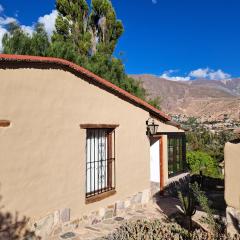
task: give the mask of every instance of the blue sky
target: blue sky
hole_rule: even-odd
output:
[[[240,0],[112,0],[113,4],[116,10],[118,18],[122,20],[125,28],[125,32],[118,44],[116,51],[116,57],[120,52],[124,52],[123,59],[126,67],[126,71],[130,74],[137,73],[149,73],[165,77],[174,80],[187,80],[199,77],[204,77],[210,79],[223,79],[240,76]],[[33,1],[15,0],[0,0],[0,4],[3,9],[0,8],[0,37],[4,29],[7,18],[16,18],[27,31],[31,31],[31,27],[34,22],[41,21],[46,24],[49,33],[51,33],[55,14],[54,10],[55,0],[37,0]]]

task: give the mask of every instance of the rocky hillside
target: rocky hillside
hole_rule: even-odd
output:
[[[180,113],[189,116],[194,116],[198,117],[202,116],[206,117],[219,118],[224,114],[228,114],[230,118],[239,119],[240,107],[240,79],[236,79],[220,81],[202,79],[191,81],[171,81],[151,75],[132,75],[132,77],[141,81],[148,92],[150,96],[157,97],[155,96],[160,96],[162,100],[161,106],[163,110],[171,114],[175,114]]]

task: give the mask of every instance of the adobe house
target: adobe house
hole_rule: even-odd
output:
[[[150,182],[157,182],[161,191],[171,178],[181,173],[186,169],[185,158],[185,133],[177,124],[172,123],[169,116],[136,97],[81,67],[65,60],[52,58],[0,54],[0,63],[0,173],[1,193],[5,207],[10,210],[19,212],[39,223],[34,225],[40,228],[44,221],[39,220],[47,217],[50,225],[83,217],[92,221],[109,217],[117,211],[138,204],[146,204],[150,198]]]
[[[226,143],[224,150],[224,163],[225,171],[224,169],[225,177],[225,191],[224,193],[227,206],[226,212],[227,222],[227,229],[230,234],[240,233],[240,176],[239,172],[240,166],[240,129],[236,129],[235,132],[237,136],[235,140]]]

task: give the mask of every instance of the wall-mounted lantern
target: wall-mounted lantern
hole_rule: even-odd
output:
[[[155,135],[157,132],[158,126],[160,125],[156,124],[155,125],[154,119],[150,118],[146,121],[147,129],[147,134],[148,136]]]

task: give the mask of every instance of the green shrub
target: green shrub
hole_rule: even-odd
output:
[[[218,234],[218,238],[214,238],[202,229],[198,229],[192,232],[188,232],[188,231],[182,228],[178,224],[174,223],[167,223],[159,219],[153,220],[140,220],[133,222],[128,222],[124,224],[120,227],[114,232],[105,237],[101,238],[101,240],[216,240],[240,240],[240,236],[238,235],[234,236],[233,238],[227,235],[223,234]]]
[[[204,152],[200,151],[192,151],[187,153],[187,162],[190,168],[192,174],[199,174],[201,170],[203,174],[203,175],[215,178],[219,178],[220,177],[220,173],[217,161],[214,159],[208,154]]]
[[[178,225],[174,223],[164,224],[159,220],[154,220],[150,221],[144,220],[139,220],[135,222],[129,222],[124,224],[113,233],[102,239],[115,240],[138,240],[142,239],[151,240],[167,240],[171,239],[182,240],[187,239],[188,233],[187,231],[183,229]]]
[[[209,229],[212,236],[212,237],[217,239],[225,232],[226,228],[225,224],[223,222],[219,217],[215,217],[214,215],[214,211],[210,206],[209,201],[204,192],[202,191],[201,190],[197,183],[195,183],[191,185],[195,196],[201,208],[207,215],[206,217],[202,217],[202,222],[208,224]]]

